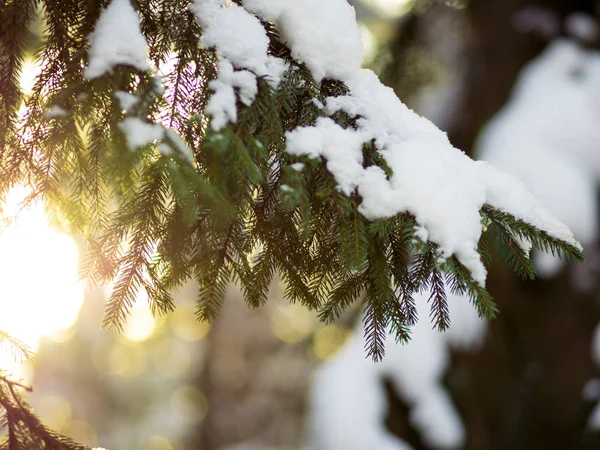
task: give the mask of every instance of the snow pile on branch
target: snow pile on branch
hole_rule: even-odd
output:
[[[465,439],[465,431],[459,416],[442,384],[442,379],[450,361],[450,348],[457,348],[462,350],[477,349],[482,342],[487,327],[485,321],[479,317],[467,298],[449,294],[448,301],[452,323],[447,332],[438,332],[427,319],[413,326],[411,342],[397,345],[392,335],[388,336],[386,358],[378,364],[364,357],[364,330],[357,331],[354,338],[334,358],[319,368],[314,381],[311,395],[310,436],[312,450],[362,450],[366,449],[409,450],[410,446],[389,433],[384,426],[387,407],[383,383],[386,379],[391,381],[401,399],[411,407],[409,418],[411,423],[420,433],[425,444],[432,448],[441,449],[460,448]],[[430,294],[426,291],[415,298],[419,316],[425,319],[428,315],[427,300]]]
[[[522,183],[483,162],[475,162],[450,144],[446,135],[426,119],[416,114],[400,101],[391,89],[381,84],[375,74],[367,70],[360,70],[346,82],[351,92],[346,96],[327,99],[327,110],[330,114],[341,109],[357,119],[357,129],[343,129],[327,118],[319,119],[314,126],[300,127],[286,134],[288,152],[312,157],[323,156],[327,161],[327,167],[336,179],[342,191],[347,194],[357,189],[363,200],[359,211],[368,218],[376,220],[407,212],[415,216],[419,228],[418,236],[439,245],[441,259],[454,255],[470,271],[474,279],[481,285],[485,284],[486,270],[476,249],[482,230],[479,211],[485,203],[510,214],[548,232],[552,236],[578,246],[570,231],[537,202]],[[389,179],[384,170],[377,166],[363,167],[362,154],[363,143],[373,141],[393,172]]]
[[[128,92],[124,91],[116,91],[113,95],[119,102],[121,109],[128,113],[133,107],[139,103],[139,98],[134,95]]]
[[[356,21],[355,11],[345,0],[243,0],[245,8],[261,17],[265,21],[275,21],[282,39],[290,48],[292,57],[305,64],[311,71],[315,80],[319,82],[324,78],[338,79],[344,81],[352,77],[361,66],[363,55],[363,47]]]
[[[159,141],[164,141],[159,145],[158,149],[164,156],[168,157],[176,154],[190,164],[194,165],[194,156],[192,152],[178,133],[171,128],[164,127],[163,125],[147,122],[137,117],[126,117],[119,125],[120,130],[124,135],[127,141],[128,146],[132,151],[140,147]]]
[[[252,104],[258,91],[256,77],[252,72],[245,70],[235,71],[231,63],[227,59],[222,59],[219,63],[219,78],[209,82],[209,87],[213,90],[213,94],[205,110],[212,118],[211,125],[213,129],[218,130],[222,129],[227,123],[237,121],[237,114],[236,97],[234,88],[239,88],[239,93],[240,101],[247,106]]]
[[[143,71],[151,69],[147,56],[147,44],[140,30],[140,17],[128,0],[114,0],[102,12],[94,30],[89,37],[90,45],[88,66],[84,72],[84,77],[90,79],[97,78],[109,72],[117,65],[129,65]]]
[[[224,6],[227,2],[222,0],[196,0],[188,6],[203,28],[202,43],[208,47],[214,47],[220,59],[218,75],[218,79],[211,81],[209,85],[214,93],[210,100],[206,111],[212,118],[211,126],[215,130],[220,130],[228,123],[237,121],[236,97],[234,88],[240,88],[240,100],[246,105],[252,104],[258,91],[257,76],[264,76],[271,85],[277,87],[288,65],[281,59],[267,54],[269,39],[263,26],[258,18],[236,4]],[[248,70],[234,71],[234,67]]]
[[[570,231],[537,202],[522,183],[482,162],[475,162],[450,144],[445,133],[404,105],[389,87],[384,86],[373,72],[360,69],[362,46],[353,8],[344,0],[244,0],[243,7],[220,0],[195,0],[190,8],[204,28],[203,44],[215,47],[221,60],[219,79],[211,83],[214,94],[206,110],[212,117],[212,128],[218,130],[237,118],[235,88],[239,89],[240,100],[248,105],[255,99],[255,75],[274,74],[269,69],[272,58],[267,55],[268,39],[264,28],[254,13],[266,21],[274,21],[294,58],[305,63],[317,81],[327,77],[344,81],[349,89],[349,95],[327,99],[325,109],[330,115],[341,110],[356,118],[357,127],[344,129],[328,118],[320,118],[313,126],[301,127],[286,133],[286,150],[291,154],[325,158],[328,170],[333,174],[342,192],[349,195],[356,191],[362,197],[361,214],[373,220],[391,217],[400,213],[410,213],[416,218],[418,236],[439,246],[441,260],[455,255],[481,286],[485,284],[486,270],[476,249],[482,230],[479,210],[486,204],[513,215],[558,238],[579,247]],[[393,172],[391,176],[378,166],[363,167],[362,146],[372,141]]]
[[[148,144],[162,139],[164,135],[163,125],[146,122],[136,117],[126,117],[119,125],[119,127],[127,139],[128,144],[131,150],[144,146]]]
[[[598,236],[596,187],[600,179],[600,91],[600,53],[583,49],[574,42],[566,40],[556,40],[539,56],[528,64],[519,76],[512,97],[504,108],[485,128],[477,144],[479,157],[522,180],[540,202],[549,208],[556,217],[571,228],[576,238],[586,246],[592,247]],[[551,255],[539,253],[533,256],[540,274],[552,277],[562,266],[561,261]]]

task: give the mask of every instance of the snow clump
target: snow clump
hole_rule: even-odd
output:
[[[142,71],[151,69],[147,56],[147,42],[141,33],[139,16],[131,4],[129,0],[113,0],[101,14],[94,30],[89,37],[90,44],[88,65],[84,72],[84,78],[91,79],[99,77],[111,71],[116,65],[130,65]]]

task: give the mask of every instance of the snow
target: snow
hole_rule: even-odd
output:
[[[304,169],[304,164],[302,163],[294,163],[289,166],[294,170],[300,172]]]
[[[130,65],[142,71],[151,69],[147,56],[147,44],[141,32],[139,15],[128,0],[113,0],[101,14],[94,30],[89,37],[90,44],[88,65],[84,72],[84,77],[90,79],[97,78],[111,71],[116,65]]]
[[[600,404],[598,404],[591,414],[588,421],[588,428],[595,431],[600,430]]]
[[[583,49],[574,42],[560,39],[551,43],[545,51],[525,67],[519,76],[511,98],[502,110],[485,127],[476,145],[479,157],[491,163],[496,167],[518,177],[543,205],[547,206],[559,220],[569,226],[575,236],[586,247],[591,248],[596,241],[598,232],[597,215],[596,187],[600,177],[600,129],[597,125],[600,120],[600,53]],[[541,275],[552,276],[564,265],[550,254],[534,254],[534,261]]]
[[[352,77],[361,65],[363,54],[363,47],[356,19],[354,8],[345,0],[243,0],[244,7],[266,21],[275,21],[283,42],[289,45],[293,59],[306,64],[315,79],[318,83],[324,78],[338,79],[344,81]]]
[[[251,69],[258,72],[264,72],[267,61],[267,52],[269,41],[264,28],[258,19],[239,6],[234,4],[224,8],[220,6],[218,1],[204,0],[197,0],[190,5],[190,9],[195,15],[203,27],[202,44],[208,47],[215,47],[221,57],[228,60],[237,67]]]
[[[440,449],[448,449],[459,448],[464,441],[465,437],[465,432],[461,421],[456,412],[449,396],[445,390],[438,386],[430,390],[423,400],[415,405],[410,412],[410,420],[413,425],[420,430],[424,443],[431,448]]]
[[[162,141],[158,148],[159,152],[164,156],[168,157],[174,155],[174,150],[182,158],[193,165],[195,160],[193,152],[189,148],[179,134],[173,129],[165,127],[159,124],[150,123],[136,117],[126,117],[118,126],[125,136],[129,147],[132,150],[157,141]],[[168,144],[164,142],[166,140]]]
[[[228,123],[237,121],[236,92],[234,88],[238,89],[240,101],[247,106],[252,104],[258,91],[257,76],[265,77],[272,87],[277,87],[288,66],[282,59],[268,55],[269,40],[265,30],[258,18],[236,4],[227,4],[220,0],[196,0],[188,6],[203,28],[202,43],[208,47],[214,47],[219,57],[218,78],[209,84],[214,93],[206,110],[212,119],[211,126],[215,131],[219,131]]]
[[[445,332],[438,332],[427,319],[429,312],[428,300],[430,292],[423,292],[415,297],[418,315],[421,319],[411,330],[411,341],[407,344],[396,344],[394,337],[389,335],[386,344],[386,357],[378,364],[364,357],[364,337],[361,329],[337,355],[318,369],[315,377],[311,394],[311,413],[309,419],[309,437],[312,450],[337,450],[342,448],[351,450],[376,449],[404,450],[411,448],[385,430],[384,421],[387,408],[383,385],[384,378],[390,380],[401,399],[411,407],[409,419],[429,447],[443,449],[460,448],[466,438],[464,428],[449,396],[443,388],[442,380],[450,359],[450,349],[473,350],[479,348],[483,341],[487,327],[485,320],[481,319],[466,297],[449,294],[448,299],[451,321],[450,329]]]
[[[126,117],[118,126],[125,136],[129,147],[132,150],[157,141],[162,141],[158,147],[159,152],[164,156],[169,157],[176,153],[187,162],[193,165],[195,160],[194,155],[180,135],[173,129],[165,127],[161,125],[147,122],[137,117]]]
[[[202,41],[203,45],[215,48],[221,60],[226,60],[236,67],[251,70],[255,75],[264,76],[275,88],[278,84],[287,68],[287,64],[281,59],[267,54],[269,39],[263,26],[258,18],[236,4],[232,4],[222,7],[225,2],[218,0],[195,0],[188,6],[203,28]]]
[[[328,118],[319,118],[315,127],[300,127],[286,134],[286,149],[288,153],[295,155],[305,155],[315,158],[321,155],[327,158],[326,168],[334,174],[338,184],[344,194],[350,195],[357,186],[356,181],[361,175],[364,170],[362,166],[362,147],[364,141],[360,133],[350,129],[344,129],[340,127],[332,120]]]
[[[69,114],[66,110],[56,105],[54,105],[51,107],[45,112],[44,117],[45,119],[50,120],[55,118],[59,118],[68,116]]]
[[[158,95],[162,95],[165,93],[166,89],[163,83],[163,76],[157,75],[155,75],[152,79],[154,92]]]
[[[341,110],[357,118],[357,129],[343,129],[328,118],[319,118],[314,126],[300,127],[286,133],[286,150],[291,154],[325,158],[328,170],[333,174],[342,192],[348,195],[356,189],[363,199],[359,209],[367,219],[376,220],[407,212],[414,216],[420,231],[418,236],[439,245],[441,260],[454,255],[467,268],[478,283],[484,285],[487,272],[476,249],[482,231],[479,212],[484,203],[511,214],[575,246],[579,245],[567,227],[554,218],[517,179],[503,173],[484,162],[475,162],[450,144],[446,135],[428,120],[416,114],[400,101],[391,89],[383,85],[372,71],[360,70],[347,83],[350,90],[348,95],[327,99],[326,111],[330,114]],[[362,143],[375,141],[376,147],[394,173],[389,179],[382,169],[376,166],[362,167]]]
[[[126,112],[128,112],[138,103],[139,99],[135,95],[125,91],[116,91],[114,94],[115,98],[119,101],[120,108]]]
[[[223,0],[194,0],[189,7],[203,27],[203,44],[215,48],[219,57],[218,78],[209,83],[213,94],[206,110],[212,119],[211,126],[216,132],[237,119],[237,100],[246,105],[251,105],[257,94],[256,76],[266,75],[277,83],[285,66],[278,61],[275,65],[282,71],[274,75],[270,65],[274,60],[268,54],[269,39],[261,22],[253,13],[264,20],[273,21],[295,59],[306,64],[316,81],[331,78],[344,81],[349,89],[348,95],[326,99],[325,111],[330,115],[341,110],[356,118],[356,128],[344,129],[327,117],[319,118],[313,126],[300,127],[286,133],[286,150],[291,154],[325,159],[327,167],[337,181],[340,191],[347,195],[357,192],[362,198],[360,212],[370,220],[382,219],[401,213],[411,213],[416,219],[419,237],[439,245],[440,261],[455,255],[481,286],[485,284],[486,270],[476,249],[482,231],[479,211],[485,203],[510,214],[578,247],[571,232],[538,203],[522,183],[482,162],[475,162],[450,144],[445,133],[404,105],[389,87],[384,86],[372,71],[360,69],[363,50],[353,8],[344,0],[243,0],[243,7]],[[393,172],[390,177],[378,166],[363,168],[362,145],[372,141]]]
[[[211,127],[216,131],[222,129],[226,124],[237,120],[237,114],[236,97],[234,88],[239,88],[239,93],[240,101],[246,105],[250,105],[253,101],[258,91],[257,83],[255,75],[247,71],[235,71],[231,63],[228,60],[224,59],[219,62],[219,77],[215,80],[209,81],[209,86],[213,92],[206,109],[206,113],[212,117]]]
[[[141,119],[136,117],[126,117],[119,125],[119,127],[126,137],[130,149],[134,150],[135,148],[143,146],[155,141],[162,139],[164,135],[164,129],[162,125],[145,122]]]

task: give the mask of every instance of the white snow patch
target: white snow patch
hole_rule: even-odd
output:
[[[290,47],[292,56],[295,60],[305,63],[312,73],[318,83],[324,78],[340,79],[344,81],[352,77],[361,65],[363,54],[363,47],[356,19],[354,8],[345,0],[243,0],[244,7],[267,21],[276,21],[282,41]]]
[[[126,112],[128,112],[140,101],[135,95],[125,91],[117,91],[113,93],[115,97],[119,102],[120,108]]]
[[[90,45],[88,66],[84,72],[84,77],[90,79],[99,77],[112,70],[115,65],[129,65],[143,71],[151,69],[147,56],[147,42],[141,33],[139,16],[131,4],[129,0],[113,0],[101,14],[94,30],[89,37]]]
[[[212,117],[211,126],[215,131],[219,131],[229,122],[235,122],[237,119],[236,97],[234,88],[238,88],[240,100],[244,104],[249,105],[253,102],[258,91],[255,75],[248,71],[235,71],[231,63],[228,60],[224,59],[219,62],[219,75],[217,79],[209,82],[209,86],[214,92],[210,99],[205,112]]]
[[[587,425],[588,429],[596,431],[600,430],[600,403],[596,405],[596,406],[589,417]]]
[[[162,125],[156,124],[148,123],[137,117],[126,117],[119,125],[119,127],[126,137],[129,146],[132,150],[163,138],[164,134],[164,129]]]
[[[45,112],[44,117],[46,120],[50,120],[55,118],[59,118],[68,116],[69,114],[66,110],[56,105],[54,105],[51,107]]]
[[[219,0],[194,0],[189,7],[203,28],[202,42],[205,46],[216,48],[217,54],[237,68],[249,69],[259,76],[266,76],[273,86],[277,86],[283,74],[287,69],[287,64],[281,59],[267,54],[269,42],[266,32],[259,19],[241,7],[235,4],[230,4],[224,7],[225,3]]]
[[[291,154],[298,155],[305,155],[315,158],[321,155],[327,158],[327,169],[334,174],[337,182],[344,194],[349,195],[358,186],[356,182],[361,176],[364,170],[362,166],[362,148],[364,140],[361,134],[351,129],[344,129],[340,127],[332,120],[328,118],[319,118],[314,127],[300,127],[286,134],[286,151]]]
[[[165,93],[166,89],[163,83],[163,76],[157,75],[153,77],[152,78],[153,88],[155,93],[158,95],[162,95]]]
[[[443,388],[436,386],[431,389],[424,398],[413,407],[410,412],[410,422],[420,431],[425,444],[431,448],[440,449],[453,449],[461,447],[465,439],[465,433],[463,425],[456,411],[448,394]]]
[[[299,162],[298,163],[294,163],[290,165],[291,168],[296,171],[301,172],[304,168],[304,164]]]

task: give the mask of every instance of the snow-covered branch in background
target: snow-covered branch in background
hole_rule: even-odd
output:
[[[477,154],[482,159],[519,178],[543,205],[547,207],[562,222],[569,226],[578,240],[586,247],[591,248],[597,240],[598,226],[596,187],[600,179],[600,92],[600,53],[584,49],[572,41],[559,39],[550,44],[544,52],[525,67],[518,78],[511,98],[504,108],[488,123],[476,145]],[[562,266],[561,261],[551,255],[539,252],[533,256],[540,275],[553,276]]]

